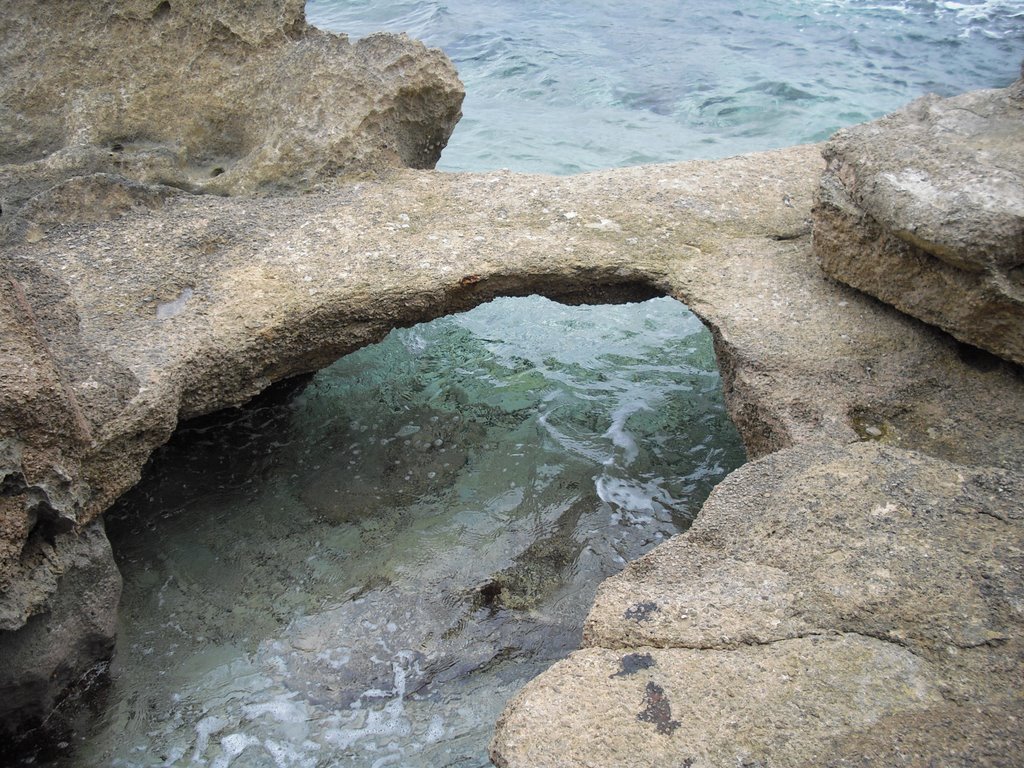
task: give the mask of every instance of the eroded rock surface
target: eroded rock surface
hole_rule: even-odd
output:
[[[128,0],[50,4],[18,1],[5,4],[0,28],[0,241],[33,242],[55,228],[96,226],[130,212],[157,211],[182,191],[259,196],[305,189],[337,176],[392,167],[432,168],[460,115],[463,88],[448,58],[404,36],[376,35],[356,42],[306,26],[303,0],[239,3],[232,0]],[[16,711],[35,721],[111,645],[118,588],[102,589],[103,599],[78,596],[84,580],[70,577],[91,557],[97,585],[119,578],[108,553],[101,558],[105,537],[95,518],[131,481],[155,444],[165,441],[176,424],[178,404],[131,406],[146,401],[146,385],[124,361],[82,335],[83,317],[64,279],[50,265],[30,263],[5,250],[0,268],[0,548],[0,651],[10,663],[0,684],[2,731],[17,725]],[[176,315],[192,290],[185,285],[172,296],[154,295],[160,320]],[[110,431],[128,428],[134,435],[118,446],[109,442]],[[96,253],[100,260],[85,269],[105,271],[115,259]],[[39,626],[45,628],[50,644],[43,652]]]
[[[109,658],[114,646],[117,608],[122,582],[101,523],[97,520],[78,531],[61,534],[48,544],[46,576],[54,581],[51,598],[45,610],[34,615],[18,629],[2,634],[3,664],[0,668],[0,722],[35,725],[47,719],[61,699],[96,672],[97,662]]]
[[[737,470],[714,490],[692,528],[632,564],[602,585],[586,624],[583,648],[530,684],[506,711],[491,749],[498,766],[786,765],[925,765],[938,756],[948,765],[1019,765],[1024,756],[1021,737],[1024,610],[1024,472],[957,466],[916,453],[868,442],[838,448],[807,444],[775,453]]]
[[[945,100],[929,95],[880,120],[839,131],[826,146],[827,169],[823,177],[815,211],[815,248],[825,272],[929,323],[943,328],[962,340],[1019,363],[1024,363],[1024,186],[1024,83],[1023,79],[1007,89],[973,92]]]
[[[402,35],[377,34],[356,42],[306,26],[303,0],[242,3],[231,0],[122,0],[100,3],[78,0],[56,4],[11,0],[0,19],[0,136],[0,203],[6,216],[35,194],[66,178],[101,172],[198,191],[222,194],[248,194],[304,188],[337,174],[395,166],[433,168],[460,114],[463,87],[446,56]]]
[[[721,362],[728,406],[753,459],[788,448],[738,472],[712,499],[692,533],[656,551],[603,589],[586,629],[589,645],[533,684],[504,720],[494,756],[509,765],[700,763],[739,759],[752,764],[923,764],[952,755],[997,765],[1019,761],[1021,703],[1009,684],[1020,679],[1020,458],[1024,437],[1024,381],[1020,370],[822,275],[810,245],[812,199],[822,170],[819,147],[802,147],[718,161],[615,170],[564,178],[497,173],[452,175],[382,168],[436,156],[457,114],[461,90],[441,56],[399,37],[374,37],[356,44],[307,29],[296,1],[251,4],[139,1],[105,4],[50,4],[19,2],[4,14],[3,189],[5,228],[0,293],[0,460],[0,657],[13,661],[3,682],[5,731],[41,714],[107,644],[117,585],[110,570],[75,569],[80,556],[98,568],[107,556],[97,520],[181,419],[243,402],[272,382],[312,370],[401,326],[471,307],[495,296],[537,293],[568,301],[600,302],[669,294],[686,302],[710,325]],[[558,758],[539,742],[566,743],[559,725],[595,735]],[[37,627],[69,629],[61,644],[38,644]],[[54,39],[34,49],[23,41],[30,31],[53,28]],[[40,56],[58,64],[34,73]],[[197,190],[258,197],[196,195]],[[366,167],[375,175],[339,177]]]
[[[391,328],[468,308],[497,295],[539,293],[565,300],[594,302],[666,293],[684,300],[711,325],[723,370],[728,405],[753,458],[793,445],[878,440],[962,464],[1017,468],[1024,431],[1024,388],[1018,368],[964,347],[947,336],[822,275],[811,252],[808,219],[821,164],[819,147],[809,146],[718,161],[608,171],[567,178],[498,173],[457,175],[397,170],[382,178],[342,182],[301,197],[249,199],[173,194],[131,183],[115,194],[109,176],[75,181],[113,203],[107,221],[46,219],[8,241],[5,253],[7,306],[18,348],[3,361],[17,376],[3,378],[8,425],[37,424],[33,432],[8,428],[4,439],[32,446],[34,459],[14,464],[27,489],[64,475],[68,504],[48,503],[78,531],[135,481],[148,453],[167,438],[179,418],[242,402],[273,381],[318,368],[356,347],[378,340]],[[31,525],[10,532],[2,572],[5,585],[36,583],[19,556]],[[32,596],[9,612],[13,616],[43,613],[54,594],[43,587],[6,593]],[[26,210],[57,210],[66,186],[35,199]],[[729,578],[724,560],[716,568],[737,585],[768,564],[747,563]],[[660,717],[659,698],[651,693],[651,717]],[[805,626],[787,615],[798,640]]]

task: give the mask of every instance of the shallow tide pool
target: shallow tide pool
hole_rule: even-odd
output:
[[[107,514],[108,530],[125,582],[117,651],[100,717],[77,738],[77,752],[59,764],[83,766],[483,766],[494,723],[509,698],[528,680],[578,645],[583,620],[599,581],[687,526],[714,484],[745,459],[738,437],[725,413],[709,333],[683,305],[666,298],[631,305],[567,307],[535,297],[494,301],[465,314],[398,331],[320,372],[305,386],[284,387],[247,407],[188,424],[153,459],[142,483]]]

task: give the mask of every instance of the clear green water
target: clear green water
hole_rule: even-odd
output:
[[[666,298],[633,305],[570,308],[536,297],[495,301],[469,313],[394,333],[317,374],[304,390],[186,426],[153,460],[142,483],[107,515],[108,529],[125,581],[119,641],[103,711],[65,766],[476,766],[488,764],[485,747],[504,704],[524,683],[577,646],[584,617],[599,581],[686,526],[714,484],[745,459],[736,434],[725,413],[709,333],[683,305]]]

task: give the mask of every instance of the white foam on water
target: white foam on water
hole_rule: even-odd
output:
[[[263,746],[267,753],[272,757],[277,768],[316,768],[318,757],[317,753],[322,747],[312,742],[306,741],[301,746],[306,749],[315,753],[311,755],[305,754],[290,743],[269,739],[263,740]]]
[[[302,723],[308,719],[308,706],[303,702],[294,700],[296,693],[290,693],[267,702],[246,705],[241,709],[247,719],[252,720],[268,714],[276,721],[286,723]]]
[[[259,739],[249,735],[238,733],[234,733],[223,737],[220,741],[221,753],[211,764],[211,768],[229,768],[231,762],[250,746],[254,744],[259,744]]]
[[[603,436],[610,438],[615,446],[623,451],[623,459],[625,467],[632,464],[640,453],[635,436],[624,426],[630,416],[640,411],[651,411],[650,406],[641,400],[620,405],[612,414],[612,423]]]
[[[614,459],[607,452],[582,440],[577,439],[552,424],[549,418],[552,412],[548,411],[539,415],[538,423],[557,444],[566,452],[580,456],[603,465]]]
[[[595,485],[597,494],[600,499],[614,508],[636,515],[645,513],[649,515],[655,512],[654,502],[648,490],[634,483],[619,478],[603,475],[596,478]]]
[[[380,709],[361,710],[349,720],[350,724],[362,720],[362,727],[343,727],[330,729],[325,732],[325,738],[331,745],[343,750],[349,749],[357,743],[376,737],[398,737],[406,739],[412,734],[412,725],[405,712],[404,699],[406,691],[406,668],[415,666],[415,654],[410,651],[402,651],[395,655],[392,665],[394,686],[392,690],[387,692],[377,689],[364,690],[362,697],[378,698],[392,696]],[[364,745],[368,750],[379,749],[374,745]]]
[[[445,737],[446,730],[444,726],[444,719],[439,715],[433,715],[426,734],[426,739],[428,743],[434,743],[439,741]]]
[[[193,763],[205,764],[203,757],[208,747],[210,736],[218,732],[229,724],[227,721],[217,716],[207,716],[202,719],[196,724],[195,729],[197,735],[192,758]]]
[[[383,768],[384,766],[397,764],[402,758],[402,753],[393,753],[379,758],[373,762],[371,768]]]

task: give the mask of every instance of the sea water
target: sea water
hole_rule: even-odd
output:
[[[1024,53],[1024,3],[1020,0],[720,0],[709,2],[678,0],[553,2],[536,0],[310,0],[306,15],[313,25],[359,37],[378,30],[403,31],[447,52],[467,87],[464,114],[438,166],[446,170],[486,170],[498,168],[547,173],[568,173],[615,166],[724,156],[827,139],[837,128],[876,118],[928,92],[949,95],[972,89],[1005,86],[1017,78]]]
[[[149,464],[143,481],[106,515],[107,528],[124,581],[117,650],[98,718],[69,741],[74,752],[58,764],[84,766],[486,766],[486,746],[504,704],[523,684],[580,644],[582,622],[599,582],[688,525],[713,486],[745,458],[722,402],[721,385],[708,332],[686,307],[667,297],[633,305],[568,307],[535,297],[496,300],[468,313],[391,333],[383,342],[345,357],[301,386],[279,390],[251,405],[185,425]]]
[[[530,679],[579,644],[581,623],[599,581],[687,526],[710,489],[745,457],[725,412],[709,334],[686,308],[668,299],[614,307],[566,307],[535,297],[499,300],[465,314],[400,331],[318,373],[308,384],[280,388],[249,406],[186,425],[149,465],[142,483],[106,515],[125,586],[111,683],[55,762],[67,766],[483,766],[494,722],[508,699]],[[824,138],[837,127],[875,117],[923,93],[1005,85],[1015,77],[1024,46],[1024,7],[1018,2],[966,2],[822,0],[557,4],[521,1],[386,2],[318,0],[307,5],[312,23],[358,36],[382,29],[406,31],[448,51],[468,87],[465,113],[439,165],[450,170],[512,169],[558,173],[645,162],[720,156]]]

